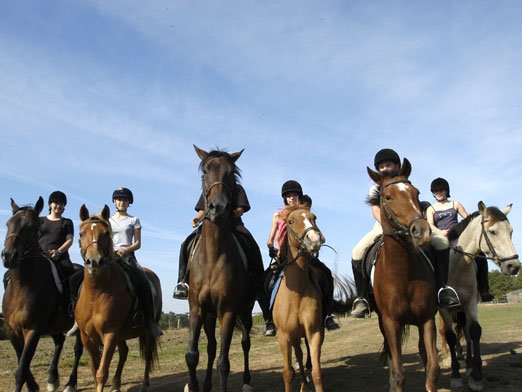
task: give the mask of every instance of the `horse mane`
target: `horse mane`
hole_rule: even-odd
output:
[[[480,211],[475,211],[460,222],[448,232],[448,240],[451,241],[458,239],[459,237],[473,219],[480,215]],[[487,207],[488,212],[492,218],[493,222],[508,220],[506,216],[499,208],[491,206],[493,207]]]
[[[215,149],[217,150],[213,150],[209,151],[207,157],[200,162],[199,166],[199,170],[202,171],[203,168],[210,159],[223,157],[230,161],[234,168],[234,175],[237,183],[239,183],[241,178],[241,170],[237,166],[234,161],[230,154],[227,151],[219,149]]]

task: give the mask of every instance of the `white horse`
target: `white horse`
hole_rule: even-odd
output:
[[[456,307],[440,309],[440,313],[444,320],[446,338],[450,349],[452,370],[451,383],[452,388],[462,386],[463,382],[459,372],[460,366],[457,359],[455,347],[456,343],[456,336],[452,329],[453,315],[459,312],[464,312],[466,320],[464,331],[467,344],[466,362],[467,372],[470,376],[468,382],[470,389],[476,391],[481,391],[483,387],[482,364],[480,349],[481,328],[477,318],[479,296],[477,288],[475,258],[484,257],[495,262],[503,274],[514,275],[518,273],[521,264],[512,242],[512,228],[506,216],[511,211],[511,204],[506,207],[502,211],[495,207],[487,207],[481,200],[478,204],[478,211],[464,219],[454,228],[454,232],[460,234],[451,247],[450,255],[448,284],[456,290],[460,299],[460,305]]]

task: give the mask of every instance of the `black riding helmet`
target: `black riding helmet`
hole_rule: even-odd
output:
[[[281,194],[281,195],[284,200],[286,205],[286,195],[289,193],[295,193],[300,197],[298,198],[302,198],[303,194],[302,188],[300,184],[297,181],[293,180],[288,180],[282,185]]]
[[[311,209],[312,205],[312,200],[310,196],[306,194],[302,196],[301,200],[302,204],[305,204],[308,205]]]
[[[64,206],[67,204],[67,200],[66,196],[63,192],[59,191],[53,191],[49,196],[48,202],[49,206],[52,202],[59,204],[63,204]]]
[[[113,201],[118,198],[125,198],[129,200],[129,204],[132,204],[133,202],[133,195],[131,191],[127,188],[122,187],[117,189],[113,192],[112,199]]]
[[[449,199],[450,195],[450,189],[448,181],[443,178],[438,177],[432,181],[430,189],[433,194],[436,190],[440,190],[444,189],[447,190],[447,196]]]
[[[383,162],[393,162],[399,165],[400,167],[401,163],[400,158],[398,154],[394,150],[386,148],[384,148],[377,152],[374,159],[374,165],[376,170],[378,171],[379,169],[379,165]]]

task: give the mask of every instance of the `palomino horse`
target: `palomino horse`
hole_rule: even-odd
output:
[[[250,337],[249,333],[252,326],[252,310],[256,294],[249,288],[247,272],[243,263],[231,229],[230,218],[232,212],[231,208],[236,188],[236,177],[240,174],[235,163],[243,151],[230,154],[220,150],[207,152],[194,146],[197,154],[201,160],[200,167],[202,174],[202,189],[205,201],[206,214],[202,224],[200,237],[192,253],[192,257],[189,262],[189,303],[190,309],[188,350],[186,354],[186,361],[189,371],[189,381],[184,391],[199,391],[196,370],[199,360],[198,342],[203,325],[208,341],[207,347],[208,359],[207,369],[203,387],[203,391],[210,391],[212,387],[211,381],[213,365],[216,353],[216,344],[215,329],[217,316],[221,326],[221,342],[218,363],[218,371],[220,375],[220,391],[227,391],[227,381],[230,370],[229,351],[236,318],[240,321],[239,325],[242,330],[242,346],[244,354],[243,390],[251,390],[249,364]]]
[[[306,378],[303,366],[303,353],[301,347],[301,338],[305,338],[309,345],[309,349],[312,365],[312,377],[316,391],[323,392],[322,376],[320,360],[321,349],[324,338],[323,311],[321,296],[318,286],[318,282],[312,277],[310,264],[314,259],[325,239],[316,224],[316,216],[302,206],[296,206],[289,209],[282,218],[287,223],[287,235],[286,242],[281,250],[281,255],[286,261],[278,291],[274,301],[273,312],[273,319],[278,331],[279,343],[283,357],[283,375],[286,392],[292,391],[292,381],[295,372],[292,366],[292,348],[294,348],[299,367],[300,375],[301,390],[305,390]]]
[[[481,326],[478,322],[478,311],[477,306],[479,298],[477,288],[476,273],[474,259],[478,257],[484,257],[495,262],[499,267],[502,273],[508,275],[517,275],[521,265],[512,242],[512,228],[506,216],[511,211],[511,204],[502,211],[495,207],[486,207],[483,202],[478,202],[478,211],[470,215],[458,224],[449,235],[450,240],[458,235],[450,253],[449,273],[448,284],[456,290],[460,299],[460,306],[440,310],[446,329],[446,338],[450,349],[452,365],[451,387],[462,386],[462,379],[459,372],[460,367],[457,359],[455,347],[457,340],[451,327],[454,313],[459,312],[464,312],[465,316],[464,334],[467,344],[466,365],[470,376],[468,382],[470,389],[479,392],[483,387],[482,364],[480,349]]]
[[[135,302],[134,296],[129,292],[128,281],[118,263],[125,263],[114,258],[113,247],[109,218],[110,212],[108,206],[104,206],[101,214],[90,217],[88,209],[83,204],[80,210],[80,251],[85,264],[83,285],[79,295],[75,310],[75,314],[82,341],[91,357],[91,366],[97,392],[102,392],[108,377],[108,369],[117,345],[120,359],[112,383],[112,391],[120,391],[121,383],[121,376],[128,352],[128,347],[125,340],[139,337],[141,357],[145,360],[145,369],[141,390],[146,391],[149,386],[149,374],[158,359],[157,347],[159,341],[147,331],[144,325],[134,325],[132,315]],[[159,279],[153,271],[146,269],[144,271],[154,287],[154,313],[158,321],[161,314],[162,304],[161,288]],[[103,354],[99,353],[103,345]]]
[[[384,338],[384,350],[388,357],[390,390],[402,391],[406,380],[404,367],[401,358],[401,344],[406,325],[416,325],[419,330],[419,350],[425,367],[426,375],[425,387],[428,392],[436,391],[436,385],[440,370],[437,359],[435,322],[434,317],[437,310],[434,274],[427,261],[423,259],[419,249],[429,244],[431,232],[428,222],[423,218],[418,198],[419,192],[408,179],[411,172],[411,166],[408,160],[404,159],[401,172],[396,175],[386,176],[368,169],[369,176],[380,186],[380,213],[383,232],[383,245],[376,261],[373,288],[379,319],[379,326]]]
[[[2,304],[7,332],[18,359],[18,367],[15,373],[15,391],[21,391],[25,383],[29,391],[38,391],[39,387],[30,371],[30,364],[41,336],[50,334],[56,346],[49,371],[47,391],[55,391],[59,386],[58,363],[65,338],[64,332],[72,327],[74,319],[67,317],[66,310],[59,307],[62,302],[61,295],[56,286],[49,260],[43,256],[38,241],[39,215],[43,207],[43,200],[41,196],[34,207],[19,207],[11,198],[12,216],[7,222],[7,230],[2,257],[5,267],[10,270],[10,279],[4,294]],[[77,382],[77,369],[83,350],[78,334],[75,345],[75,359],[73,369],[65,390],[74,392]]]

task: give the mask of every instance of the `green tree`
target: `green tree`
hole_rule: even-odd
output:
[[[493,271],[488,274],[489,276],[490,292],[498,299],[504,296],[508,293],[515,290],[522,289],[522,279],[520,275],[514,276],[503,275],[500,271]]]

